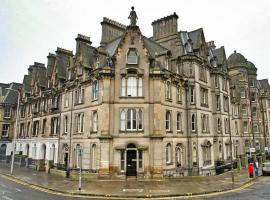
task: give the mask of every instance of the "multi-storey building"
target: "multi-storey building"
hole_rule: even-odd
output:
[[[14,126],[16,115],[16,111],[18,99],[18,90],[21,84],[16,83],[12,83],[8,84],[0,83],[0,158],[1,160],[6,159],[6,155],[10,155],[12,152],[12,143],[11,143],[13,136],[14,130]]]
[[[227,61],[224,47],[216,48],[213,41],[207,42],[202,28],[192,31],[179,31],[177,21],[179,17],[175,14],[153,21],[153,36],[149,38],[144,36],[136,24],[137,14],[132,10],[130,14],[131,23],[129,27],[104,17],[102,23],[102,39],[99,47],[92,47],[90,37],[78,34],[76,41],[76,53],[58,47],[55,54],[49,52],[47,67],[39,62],[30,66],[24,78],[21,92],[22,104],[20,108],[19,127],[17,150],[32,159],[40,170],[53,165],[67,169],[80,167],[100,174],[156,176],[178,174],[190,175],[195,174],[215,174],[215,161],[235,158],[246,153],[245,147],[261,147],[268,146],[269,131],[268,116],[263,119],[259,108],[262,104],[264,115],[268,115],[268,81],[257,82],[255,66],[238,53],[232,54]],[[263,143],[264,138],[267,144]]]

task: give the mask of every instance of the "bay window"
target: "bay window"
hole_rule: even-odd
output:
[[[131,76],[127,78],[123,77],[121,80],[121,96],[136,97],[141,97],[143,92],[142,93],[143,87],[142,78],[140,77]]]

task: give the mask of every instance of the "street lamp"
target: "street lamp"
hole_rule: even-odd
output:
[[[12,153],[13,151],[12,156],[11,163],[10,174],[13,174],[14,163],[15,153],[15,144],[17,136],[18,119],[19,113],[19,108],[20,98],[20,94],[19,90],[16,90],[11,88],[7,88],[7,90],[13,91],[18,93],[17,103],[16,116],[15,128],[13,140],[12,147]]]

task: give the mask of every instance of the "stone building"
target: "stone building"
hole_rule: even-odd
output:
[[[144,35],[136,24],[137,19],[136,12],[132,10],[129,17],[131,21],[129,27],[104,17],[101,23],[102,35],[99,47],[93,47],[90,37],[79,34],[76,39],[76,53],[58,47],[55,53],[49,53],[47,65],[35,63],[29,67],[28,72],[24,77],[21,93],[22,99],[19,120],[19,137],[17,141],[17,152],[29,157],[40,170],[53,165],[59,168],[66,169],[81,167],[85,170],[102,175],[135,175],[150,177],[179,174],[184,175],[215,175],[215,161],[225,161],[246,154],[251,146],[261,150],[268,145],[269,131],[268,111],[269,85],[267,80],[257,81],[257,68],[238,53],[233,53],[227,60],[224,46],[216,48],[213,41],[207,42],[202,28],[192,31],[178,30],[178,17],[176,13],[152,22],[153,36],[149,38]]]
[[[6,159],[6,155],[10,155],[12,152],[12,142],[14,131],[14,125],[16,117],[16,111],[18,99],[18,92],[15,91],[19,89],[19,88],[21,84],[16,83],[12,83],[8,84],[0,83],[0,160],[4,160]]]

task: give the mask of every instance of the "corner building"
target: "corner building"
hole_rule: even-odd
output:
[[[157,20],[152,23],[153,29],[153,37],[148,38],[144,36],[134,20],[127,26],[103,17],[101,42],[99,47],[92,47],[90,37],[79,34],[76,39],[76,53],[58,47],[56,53],[49,53],[47,67],[40,63],[35,63],[29,67],[28,74],[24,78],[22,89],[22,100],[20,109],[19,128],[17,151],[31,159],[31,164],[41,171],[54,166],[64,170],[80,167],[84,170],[102,175],[136,175],[146,177],[153,177],[167,175],[215,175],[215,161],[222,160],[229,160],[231,155],[235,158],[246,153],[245,144],[245,137],[251,142],[253,132],[249,131],[247,136],[242,130],[244,118],[233,115],[233,108],[241,105],[242,101],[234,99],[238,86],[230,76],[235,66],[229,69],[224,47],[216,48],[213,41],[207,42],[202,28],[192,31],[178,31],[178,16],[174,14]],[[268,145],[269,127],[265,125],[268,132],[264,132],[255,137],[260,141],[266,138],[267,144],[258,143],[260,149]],[[253,118],[253,122],[262,127],[263,120]],[[265,93],[269,86],[264,80]],[[260,98],[259,89],[255,89],[257,93],[256,98]],[[268,103],[268,92],[264,98]],[[269,112],[265,106],[265,116]],[[231,138],[234,143],[231,149]],[[253,74],[254,81],[257,82]]]

